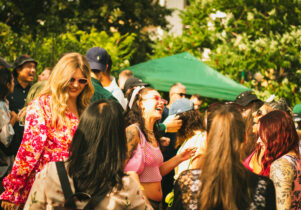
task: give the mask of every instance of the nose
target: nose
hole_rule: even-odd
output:
[[[32,67],[31,70],[31,72],[35,73],[36,72],[36,68],[34,67]]]
[[[75,87],[78,87],[79,85],[79,84],[78,80],[75,81],[71,84]]]
[[[259,118],[256,114],[254,117],[253,115],[253,121],[257,124],[258,124]]]

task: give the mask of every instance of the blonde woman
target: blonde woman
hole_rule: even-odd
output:
[[[30,103],[27,108],[25,122],[25,128],[22,142],[16,157],[11,173],[4,179],[3,184],[6,191],[1,195],[2,205],[3,209],[11,209],[17,206],[23,206],[27,198],[35,178],[36,173],[40,171],[47,162],[54,161],[59,161],[64,160],[69,157],[68,149],[73,136],[79,121],[79,117],[87,105],[94,91],[91,81],[90,74],[90,67],[85,57],[77,53],[67,53],[58,62],[54,68],[49,80],[37,98]]]

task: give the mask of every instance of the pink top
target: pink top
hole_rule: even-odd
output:
[[[68,151],[70,143],[72,139],[78,124],[78,118],[70,112],[66,112],[66,117],[70,122],[70,127],[64,126],[57,130],[51,124],[52,114],[49,106],[51,98],[50,96],[42,96],[33,101],[28,107],[25,122],[25,128],[22,142],[19,149],[11,172],[8,176],[4,178],[3,183],[5,190],[0,197],[1,200],[7,200],[14,203],[25,203],[32,185],[34,181],[36,173],[40,171],[44,166],[47,163],[51,161],[61,161],[67,159],[69,155]]]
[[[251,165],[249,165],[252,158],[256,151],[256,150],[250,155],[249,155],[243,163],[246,168],[253,172],[253,169],[249,166]]]
[[[142,172],[139,176],[140,182],[160,182],[162,179],[162,177],[159,169],[163,162],[163,156],[159,146],[157,147],[152,146],[151,143],[150,143],[146,141],[145,148],[145,162],[144,169]]]
[[[163,162],[163,156],[159,146],[156,147],[152,146],[150,142],[148,142],[138,126],[135,126],[139,129],[140,137],[145,143],[145,151],[144,149],[145,155],[145,163],[144,168],[141,174],[139,174],[139,178],[141,183],[150,182],[160,182],[162,179],[162,177],[159,169]]]

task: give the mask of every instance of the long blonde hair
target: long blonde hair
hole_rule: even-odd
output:
[[[208,134],[207,149],[204,158],[201,170],[200,180],[202,184],[200,194],[200,209],[213,209],[215,208],[229,210],[246,209],[250,203],[250,191],[248,185],[247,169],[245,169],[241,161],[240,152],[244,140],[245,126],[241,115],[232,105],[221,105],[208,116],[208,125],[207,130]]]
[[[52,119],[51,124],[58,128],[65,124],[70,125],[65,115],[67,108],[67,102],[69,98],[68,89],[68,85],[70,80],[75,72],[80,69],[82,73],[88,81],[86,86],[77,98],[77,108],[80,115],[89,104],[90,100],[94,92],[94,89],[92,84],[90,75],[91,71],[89,64],[86,58],[82,55],[78,53],[67,53],[61,58],[55,66],[48,80],[43,88],[40,92],[36,97],[37,98],[43,95],[47,95],[51,96],[50,107],[52,115]]]

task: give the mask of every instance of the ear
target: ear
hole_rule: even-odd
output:
[[[143,105],[143,104],[142,100],[139,100],[139,98],[136,102],[138,106],[141,110],[143,112],[145,109]]]
[[[22,65],[21,67],[17,67],[16,70],[18,76],[19,74],[19,73],[22,69]]]

